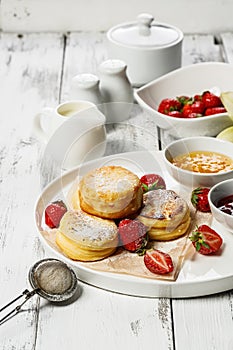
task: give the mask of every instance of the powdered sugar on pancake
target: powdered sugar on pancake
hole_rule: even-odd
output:
[[[77,242],[81,242],[82,244],[87,246],[91,245],[99,247],[106,243],[110,242],[115,239],[118,234],[116,225],[113,221],[109,220],[103,219],[89,215],[80,210],[81,211],[67,211],[63,217],[60,223],[59,229],[64,235],[73,240]]]
[[[86,184],[92,189],[99,193],[102,192],[104,193],[115,192],[119,194],[120,192],[124,192],[127,187],[127,191],[135,189],[139,184],[139,180],[137,176],[126,169],[122,167],[112,166],[107,166],[95,170],[90,173],[92,174],[86,175],[85,180]]]
[[[143,216],[152,218],[160,220],[166,219],[170,219],[177,215],[181,213],[185,214],[188,208],[187,204],[177,193],[172,190],[158,189],[159,190],[150,191],[144,195],[144,207],[141,211],[140,215]]]

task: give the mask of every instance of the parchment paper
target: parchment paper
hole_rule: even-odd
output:
[[[150,272],[145,266],[143,260],[143,256],[139,256],[138,254],[129,252],[121,247],[117,248],[116,252],[111,256],[102,260],[93,262],[78,262],[79,265],[95,270],[120,274],[131,275],[144,278],[165,280],[174,281],[176,280],[182,267],[186,254],[190,254],[190,251],[195,253],[195,250],[187,236],[198,226],[202,224],[210,225],[212,218],[211,213],[202,213],[195,210],[190,201],[191,190],[189,191],[180,193],[181,197],[184,198],[189,206],[191,215],[191,223],[187,233],[183,236],[177,239],[165,242],[157,241],[153,241],[149,242],[148,247],[158,249],[169,254],[173,261],[174,268],[173,272],[165,275],[158,275]],[[51,246],[62,254],[64,254],[55,243],[56,229],[51,230],[46,230],[41,232],[41,233],[49,244]],[[72,186],[68,194],[67,199],[68,203],[72,205],[72,201],[71,200],[74,187],[77,192],[77,186]]]

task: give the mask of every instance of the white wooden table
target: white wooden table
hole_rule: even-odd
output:
[[[44,146],[31,137],[33,115],[44,106],[56,106],[59,102],[68,99],[71,77],[78,73],[85,72],[96,73],[98,65],[107,57],[104,33],[72,33],[65,36],[61,34],[30,34],[24,35],[1,33],[0,42],[0,93],[1,99],[0,122],[0,251],[0,307],[27,287],[27,272],[34,262],[47,256],[38,238],[33,219],[34,204],[42,188],[40,172],[40,164],[43,156]],[[108,292],[80,282],[80,297],[76,302],[67,306],[54,306],[37,297],[30,301],[19,314],[0,326],[0,350],[65,350],[135,349],[184,350],[195,350],[199,349],[214,350],[233,350],[233,293],[230,291],[216,295],[192,299],[140,298]],[[225,61],[233,63],[233,33],[225,33],[215,38],[211,35],[191,35],[185,37],[183,49],[183,65],[206,61]],[[112,125],[108,127],[108,142],[107,154],[128,151],[143,147],[157,149],[157,144],[147,135],[141,121],[136,116],[131,118],[136,128],[129,125],[123,128]]]

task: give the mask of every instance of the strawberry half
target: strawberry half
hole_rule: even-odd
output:
[[[208,199],[209,188],[201,187],[197,187],[199,188],[194,189],[191,194],[191,202],[196,209],[202,212],[211,212]]]
[[[166,274],[172,272],[174,268],[171,256],[170,255],[159,250],[153,249],[152,250],[148,250],[144,256],[144,261],[145,265],[152,273],[161,274]]]
[[[147,174],[143,176],[142,176],[140,180],[143,192],[143,193],[147,193],[146,192],[158,189],[166,189],[166,185],[164,180],[160,175],[156,174]]]
[[[206,225],[202,225],[197,228],[197,230],[192,232],[192,234],[189,238],[191,241],[196,250],[201,254],[205,255],[212,254],[218,251],[220,248],[222,244],[222,239],[220,235],[215,231],[208,226]]]
[[[45,212],[45,224],[51,228],[58,228],[62,217],[65,213],[67,211],[67,207],[66,206],[62,200],[58,200],[58,201],[53,202],[46,207]]]
[[[138,254],[142,255],[145,253],[145,249],[148,242],[147,227],[142,223],[140,221],[128,219],[125,219],[120,221],[118,228],[118,232],[119,234],[120,240],[125,249],[129,251],[138,253]]]

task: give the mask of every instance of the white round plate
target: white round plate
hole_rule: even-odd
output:
[[[119,154],[98,159],[84,164],[66,173],[49,184],[38,198],[35,208],[35,220],[39,236],[42,242],[51,254],[56,256],[73,267],[77,275],[80,280],[95,286],[108,290],[129,295],[148,297],[159,297],[180,298],[202,296],[233,289],[233,267],[232,262],[233,240],[233,234],[229,232],[214,220],[211,225],[222,237],[224,242],[222,247],[220,253],[209,256],[205,256],[195,253],[185,259],[184,263],[176,281],[168,281],[136,277],[127,275],[96,271],[81,265],[78,261],[74,261],[68,258],[51,246],[41,232],[44,226],[43,219],[44,211],[48,203],[56,199],[61,199],[66,197],[68,190],[72,185],[77,176],[81,176],[91,169],[105,165],[121,165],[136,173],[140,176],[146,173],[156,172],[161,174],[165,178],[168,189],[180,190],[180,185],[175,182],[164,169],[161,152],[146,152],[142,151]]]

